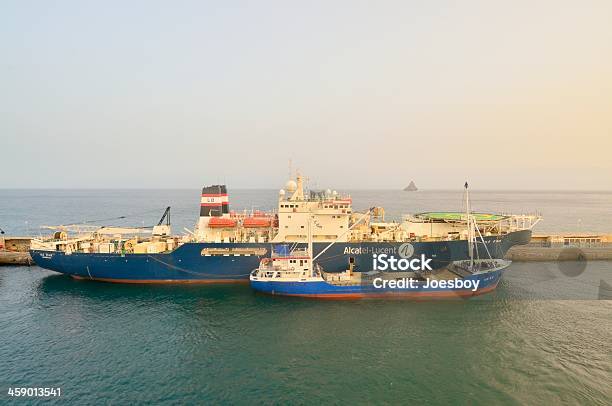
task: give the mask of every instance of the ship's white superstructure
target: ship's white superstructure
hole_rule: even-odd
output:
[[[313,219],[312,239],[317,242],[342,241],[349,241],[349,224],[352,212],[352,202],[350,196],[339,196],[335,191],[313,192],[306,196],[304,192],[303,177],[298,174],[296,182],[291,181],[287,183],[289,195],[283,189],[279,194],[278,213],[279,227],[273,242],[307,242],[307,228],[309,217]]]
[[[386,221],[384,209],[376,206],[370,210],[367,218],[355,227],[352,227],[363,213],[354,212],[350,195],[341,195],[332,190],[318,191],[306,191],[303,177],[298,174],[295,179],[290,179],[279,192],[277,209],[272,212],[239,212],[229,211],[229,201],[227,191],[224,185],[215,185],[204,188],[201,203],[201,215],[193,237],[196,242],[248,242],[252,243],[281,242],[306,242],[306,228],[308,219],[312,218],[314,224],[312,237],[314,242],[399,242],[422,241],[444,241],[468,239],[468,228],[465,214],[456,212],[431,212],[405,216],[399,221]],[[483,235],[500,235],[523,229],[530,229],[542,218],[537,215],[510,215],[474,214],[477,225]]]

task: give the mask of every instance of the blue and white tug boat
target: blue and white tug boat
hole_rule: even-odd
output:
[[[264,258],[250,276],[250,283],[254,290],[273,295],[331,299],[386,298],[397,298],[420,299],[468,297],[480,295],[495,290],[505,269],[510,265],[510,261],[492,258],[488,251],[488,259],[479,259],[476,247],[476,233],[480,234],[474,218],[469,209],[469,197],[466,184],[466,199],[469,240],[469,259],[453,262],[443,269],[423,269],[404,272],[386,272],[374,269],[357,273],[351,263],[344,272],[326,272],[315,261],[325,250],[313,258],[312,239],[312,217],[308,222],[308,248],[288,250],[286,246],[277,247],[270,258]]]

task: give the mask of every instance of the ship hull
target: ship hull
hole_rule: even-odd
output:
[[[373,284],[341,285],[336,285],[323,281],[301,282],[280,282],[251,280],[251,287],[256,291],[270,295],[303,297],[321,299],[332,299],[336,300],[349,299],[381,298],[390,299],[444,299],[467,298],[484,294],[490,292],[496,288],[504,270],[497,270],[464,278],[461,281],[478,282],[478,289],[428,287],[425,282],[421,282],[412,288],[376,288]]]
[[[31,250],[31,255],[37,266],[82,279],[124,283],[248,283],[250,272],[259,266],[260,259],[270,256],[274,244],[268,243],[186,243],[169,253],[149,254],[134,254],[66,253],[61,251]],[[338,242],[327,249],[316,261],[328,272],[340,272],[345,271],[349,263],[353,263],[356,271],[366,272],[372,269],[373,254],[383,254],[400,256],[404,243],[390,242],[374,242],[350,243]],[[431,266],[435,269],[443,268],[453,261],[468,259],[468,246],[465,240],[454,241],[426,242],[410,242],[413,257],[417,257],[422,254],[432,259]],[[531,230],[523,230],[500,236],[484,237],[487,248],[493,258],[502,258],[512,246],[528,243],[531,237]],[[313,249],[315,257],[327,247],[330,243],[313,243]],[[228,254],[210,255],[204,253],[211,249],[216,251],[227,250]],[[486,257],[484,245],[481,241],[477,246],[482,255]],[[245,250],[257,251],[261,255],[245,255]]]

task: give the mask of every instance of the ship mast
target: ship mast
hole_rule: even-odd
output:
[[[466,180],[464,187],[465,187],[466,203],[467,226],[468,230],[468,247],[470,262],[470,267],[473,268],[474,264],[474,257],[473,253],[474,247],[474,240],[475,234],[473,229],[472,218],[470,211],[469,196],[468,183]]]
[[[309,265],[311,273],[311,276],[314,275],[313,251],[312,224],[312,214],[309,213],[308,220],[307,230],[308,234],[308,253]]]

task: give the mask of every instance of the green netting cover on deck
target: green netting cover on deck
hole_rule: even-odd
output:
[[[461,212],[426,212],[422,213],[416,214],[416,216],[422,219],[435,220],[458,221],[465,220],[465,213]],[[500,221],[509,217],[507,216],[495,214],[483,213],[472,213],[476,221]]]

